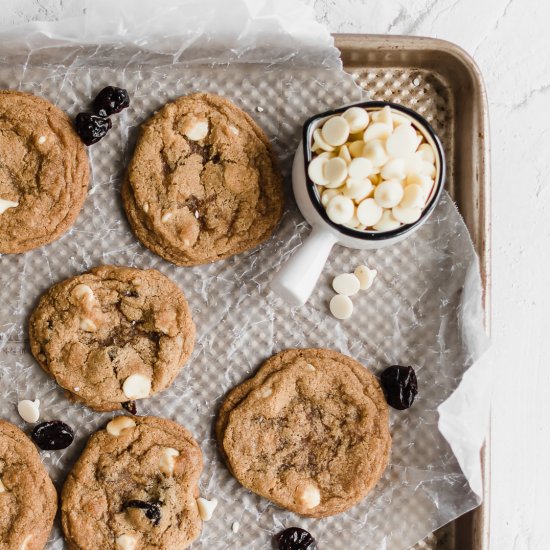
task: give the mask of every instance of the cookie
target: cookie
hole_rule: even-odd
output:
[[[388,425],[388,408],[378,381],[364,366],[349,357],[327,349],[291,349],[277,354],[266,361],[256,375],[230,392],[220,410],[216,426],[218,441],[229,468],[242,485],[285,509],[310,517],[325,517],[343,512],[365,497],[381,477],[388,462],[391,443]]]
[[[202,524],[196,502],[198,495],[198,482],[203,466],[202,454],[199,446],[188,431],[174,422],[156,417],[135,417],[119,416],[109,422],[106,427],[91,436],[82,454],[69,474],[62,491],[62,528],[70,549],[87,550],[109,550],[184,549],[200,534]]]
[[[76,133],[67,115],[48,101],[28,93],[0,90],[0,149],[2,153],[0,164],[0,253],[21,253],[52,242],[58,238],[72,226],[85,201],[89,179],[89,167],[86,149]]]
[[[29,438],[20,430],[9,422],[0,419],[0,549],[37,550],[44,548],[49,536],[57,509],[57,493],[42,463],[36,448]]]
[[[213,262],[256,247],[272,234],[282,215],[283,199],[281,180],[268,138],[252,118],[226,99],[212,94],[198,93],[182,97],[166,105],[156,114],[143,124],[122,190],[123,201],[129,221],[140,241],[155,253],[174,264],[187,266]]]
[[[29,334],[32,353],[43,369],[68,391],[71,397],[98,411],[120,410],[122,404],[150,396],[168,387],[173,381],[194,349],[195,328],[187,302],[181,290],[165,276],[157,271],[105,265],[57,284],[47,291],[30,317]]]

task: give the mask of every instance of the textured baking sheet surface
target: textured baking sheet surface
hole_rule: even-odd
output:
[[[200,487],[203,497],[219,499],[218,509],[192,548],[268,548],[272,534],[285,526],[300,525],[315,534],[321,549],[407,548],[436,528],[478,504],[449,446],[437,429],[437,407],[450,395],[475,357],[463,337],[464,309],[480,297],[464,290],[465,279],[478,266],[465,226],[451,201],[445,196],[429,221],[410,239],[394,247],[374,252],[335,248],[310,302],[302,308],[290,308],[268,290],[268,282],[274,271],[300,244],[309,231],[292,201],[288,179],[291,160],[299,138],[301,124],[310,114],[365,97],[352,81],[337,70],[281,65],[234,64],[228,67],[175,64],[158,67],[129,65],[114,53],[100,58],[85,50],[58,66],[47,65],[47,58],[20,64],[0,63],[0,86],[39,93],[73,115],[87,106],[92,96],[105,85],[121,85],[129,90],[132,107],[113,119],[114,127],[104,140],[89,149],[93,178],[88,199],[75,227],[56,243],[24,255],[1,257],[0,320],[0,414],[28,431],[16,413],[17,400],[40,398],[43,419],[62,419],[76,428],[77,440],[67,451],[43,453],[44,462],[59,488],[89,435],[111,417],[71,403],[33,361],[26,342],[26,321],[39,296],[52,284],[104,262],[157,268],[177,282],[189,300],[198,331],[195,353],[169,390],[139,404],[139,413],[170,417],[190,429],[202,446],[206,461]],[[351,355],[376,372],[393,363],[416,365],[421,391],[413,409],[391,415],[393,446],[390,466],[371,496],[343,515],[322,520],[306,520],[279,509],[242,488],[230,475],[220,459],[212,431],[216,410],[226,391],[253,373],[264,359],[283,348],[327,346]],[[166,101],[198,89],[226,95],[253,116],[269,135],[280,157],[286,179],[287,207],[281,226],[267,244],[258,249],[212,265],[194,268],[177,268],[156,257],[137,242],[127,224],[119,197],[120,179],[130,156],[138,124]],[[359,76],[368,97],[398,100],[426,115],[449,148],[448,98],[436,91],[428,75],[384,69]],[[327,304],[333,293],[329,286],[333,276],[362,263],[378,269],[378,277],[371,290],[354,297],[355,313],[349,321],[337,321],[328,314]],[[48,548],[62,549],[60,529],[56,526]],[[230,527],[235,520],[242,524],[236,535]]]

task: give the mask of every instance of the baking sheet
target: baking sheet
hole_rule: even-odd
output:
[[[311,58],[306,55],[309,46],[297,51],[278,51],[269,64],[258,63],[258,51],[233,49],[230,65],[213,65],[201,47],[186,52],[185,61],[150,48],[152,40],[145,45],[90,47],[61,43],[18,59],[15,51],[0,60],[0,85],[41,94],[74,116],[104,84],[121,85],[129,90],[133,106],[114,119],[114,128],[102,142],[90,148],[93,177],[89,198],[75,227],[57,243],[21,256],[1,256],[0,325],[0,388],[4,396],[0,414],[22,426],[14,408],[20,398],[40,398],[44,419],[62,419],[77,429],[77,440],[66,452],[43,452],[44,461],[59,487],[89,434],[111,417],[70,403],[34,362],[25,343],[27,318],[39,295],[55,282],[104,262],[158,268],[178,283],[188,296],[198,330],[197,346],[190,362],[169,390],[139,405],[139,413],[170,417],[188,427],[202,445],[206,466],[201,481],[201,494],[220,501],[213,520],[206,524],[194,548],[266,548],[272,534],[284,526],[299,524],[314,533],[321,548],[406,548],[442,524],[479,503],[445,438],[438,431],[438,407],[456,388],[465,370],[479,355],[487,343],[470,340],[468,327],[476,334],[481,324],[479,303],[481,288],[476,258],[465,226],[453,203],[446,195],[428,223],[404,244],[373,252],[336,248],[308,306],[291,309],[268,290],[269,277],[309,232],[290,197],[283,221],[272,240],[259,249],[213,265],[194,268],[176,268],[154,256],[135,240],[125,219],[118,195],[120,179],[131,152],[138,124],[169,99],[197,90],[222,93],[250,113],[268,133],[280,157],[287,184],[291,159],[298,142],[301,123],[314,112],[361,99],[362,93],[338,68],[332,49],[321,44]],[[392,414],[393,449],[390,467],[371,496],[344,515],[322,520],[305,520],[277,508],[240,487],[221,462],[211,430],[216,411],[225,392],[254,372],[263,359],[280,350],[296,346],[328,346],[353,356],[377,372],[391,363],[414,364],[419,375],[420,395],[412,410]],[[356,310],[351,320],[341,323],[328,315],[331,277],[365,262],[380,273],[372,289],[354,299]],[[63,548],[57,527],[48,548]],[[233,520],[242,523],[238,534],[231,531]]]

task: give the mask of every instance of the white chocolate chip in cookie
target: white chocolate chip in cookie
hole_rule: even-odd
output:
[[[196,499],[199,515],[203,521],[209,521],[212,517],[214,511],[218,503],[217,499],[208,500],[202,497]]]
[[[94,332],[97,330],[97,326],[95,322],[92,319],[88,318],[81,318],[79,323],[80,329],[85,331],[88,332]]]
[[[95,302],[95,296],[93,291],[88,285],[84,284],[77,284],[73,289],[71,295],[73,304],[77,305],[82,303],[89,307]]]
[[[373,269],[369,269],[366,265],[360,265],[355,269],[354,274],[359,281],[361,290],[365,290],[371,287],[377,274],[377,271]]]
[[[173,213],[171,212],[166,212],[161,218],[161,222],[164,223],[168,222],[173,216]]]
[[[40,400],[29,401],[31,400],[23,400],[18,403],[18,411],[23,420],[29,423],[35,423],[38,421],[40,414],[39,408],[40,404]]]
[[[20,547],[20,550],[28,550],[30,541],[31,541],[32,537],[32,535],[27,535],[23,541]]]
[[[308,363],[305,366],[306,370],[312,372],[316,371],[315,367],[312,364]]]
[[[148,213],[149,209],[149,203],[145,202],[147,203],[144,203],[142,208],[145,213]]]
[[[239,135],[239,130],[235,127],[231,125],[230,127],[229,125],[229,130],[235,135]]]
[[[40,145],[45,143],[46,141],[46,136],[42,135],[37,139],[37,143]]]
[[[2,481],[0,479],[0,493],[2,493],[6,492],[6,489]]]
[[[314,508],[318,506],[321,501],[321,497],[319,489],[313,483],[309,483],[304,487],[302,487],[296,491],[295,498],[297,504],[302,507],[309,510]]]
[[[208,135],[209,129],[209,125],[207,120],[196,120],[191,123],[187,124],[187,126],[184,133],[185,133],[186,137],[192,141],[198,141],[204,139]]]
[[[132,536],[127,534],[123,534],[116,538],[116,544],[118,549],[125,550],[135,550],[137,546],[137,539]]]
[[[136,424],[134,420],[128,416],[118,416],[109,422],[106,427],[106,431],[111,435],[117,437],[126,429],[135,428]]]
[[[270,397],[273,393],[273,392],[272,388],[268,387],[269,388],[264,388],[261,392],[261,396],[265,398]]]
[[[144,398],[149,396],[151,389],[151,379],[145,375],[137,373],[139,374],[132,374],[124,381],[122,389],[125,396],[131,400]]]
[[[0,214],[4,213],[7,209],[14,208],[15,208],[20,205],[18,204],[20,203],[4,199],[0,199]]]
[[[181,454],[176,449],[168,447],[163,449],[161,457],[159,463],[159,467],[161,472],[167,475],[172,475],[174,470],[175,462],[175,458]]]

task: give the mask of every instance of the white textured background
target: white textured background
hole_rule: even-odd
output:
[[[493,199],[493,338],[496,360],[492,420],[491,494],[491,550],[547,550],[550,546],[550,364],[544,344],[550,339],[550,239],[550,38],[550,4],[540,0],[317,0],[314,5],[318,19],[326,23],[333,32],[352,32],[427,35],[456,42],[474,56],[484,74],[489,94],[492,133]],[[1,0],[0,5],[0,28],[33,19],[54,19],[61,13],[77,14],[83,9],[81,0]]]

